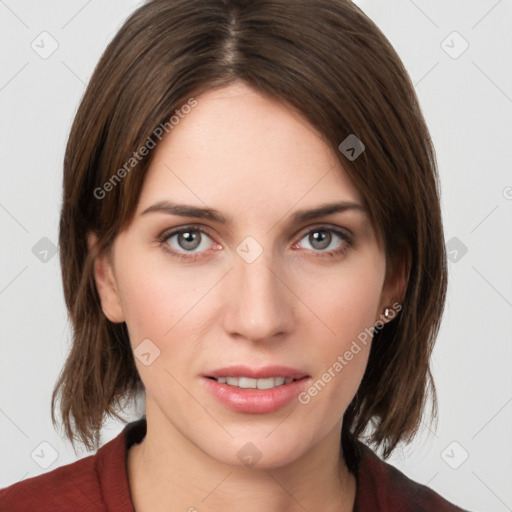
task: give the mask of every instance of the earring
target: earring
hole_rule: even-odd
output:
[[[386,319],[390,319],[394,318],[395,314],[395,312],[393,308],[386,307],[384,311],[384,315]],[[401,306],[401,304],[398,304],[398,306]]]

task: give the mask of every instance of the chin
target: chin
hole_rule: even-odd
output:
[[[206,446],[203,451],[218,462],[239,468],[244,467],[250,469],[273,469],[283,467],[296,461],[307,449],[304,438],[311,437],[304,435],[304,431],[298,432],[294,436],[288,430],[285,437],[281,436],[271,439],[272,435],[268,435],[276,425],[269,429],[265,429],[260,434],[244,435],[235,435],[233,439],[223,441],[219,440],[214,441],[215,446]]]

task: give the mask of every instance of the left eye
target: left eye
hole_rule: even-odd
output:
[[[324,252],[335,251],[340,248],[339,246],[349,242],[348,237],[341,231],[331,228],[316,228],[306,233],[301,239],[302,240],[306,239],[315,251],[320,251]],[[336,245],[336,238],[342,241]],[[334,248],[331,245],[334,241]],[[326,250],[330,245],[330,250]]]

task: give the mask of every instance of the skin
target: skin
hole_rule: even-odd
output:
[[[128,451],[128,477],[136,511],[213,511],[243,509],[247,511],[352,510],[357,482],[343,462],[339,440],[343,413],[356,393],[366,367],[370,342],[305,406],[296,400],[273,413],[252,414],[230,411],[206,390],[202,376],[206,371],[237,364],[259,367],[276,364],[294,367],[310,375],[312,384],[346,351],[361,332],[383,320],[383,309],[402,298],[406,284],[404,280],[386,279],[386,260],[366,213],[353,209],[292,225],[288,222],[295,211],[342,200],[364,204],[333,152],[308,122],[294,111],[241,83],[201,94],[197,105],[158,146],[144,183],[134,220],[116,237],[111,253],[96,257],[95,277],[104,313],[112,322],[126,322],[133,349],[148,338],[161,353],[148,367],[135,359],[146,393],[147,436]],[[164,200],[215,209],[233,220],[229,225],[157,212],[141,214],[147,207]],[[158,236],[172,228],[201,225],[209,234],[195,233],[202,243],[187,253],[186,241],[174,235],[161,242]],[[262,254],[250,264],[235,251],[247,236],[253,237],[262,248]],[[261,452],[261,459],[251,468],[243,466],[236,453],[249,441]],[[196,261],[181,259],[165,250],[165,245],[187,256],[192,252],[200,256]],[[326,228],[338,228],[352,235],[352,245],[331,231]],[[319,231],[332,239],[323,245],[311,236]],[[341,248],[345,251],[332,257],[321,256]],[[96,243],[92,233],[88,243]]]

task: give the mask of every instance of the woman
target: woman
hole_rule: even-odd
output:
[[[53,395],[52,415],[58,398],[68,439],[96,449],[105,415],[117,416],[129,398],[145,397],[145,415],[89,457],[0,491],[1,510],[189,510],[455,511],[460,509],[379,459],[361,440],[382,448],[385,459],[400,442],[412,439],[419,425],[429,390],[436,397],[428,363],[444,309],[447,274],[434,152],[413,88],[398,56],[376,26],[352,3],[342,0],[152,0],[136,11],[122,27],[99,62],[76,115],[66,151],[59,242],[65,297],[74,331],[72,348]]]

